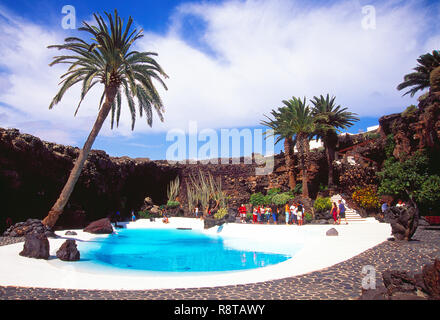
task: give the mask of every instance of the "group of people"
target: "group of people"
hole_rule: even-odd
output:
[[[345,207],[344,203],[340,200],[339,200],[337,205],[334,201],[332,204],[331,213],[334,220],[333,224],[340,224],[342,218],[344,219],[346,224],[348,224],[345,214]]]
[[[277,217],[279,213],[279,212],[278,208],[274,207],[266,206],[258,206],[253,208],[253,218],[252,222],[255,223],[265,223],[269,224],[270,220],[271,216],[272,217],[273,223],[277,225]],[[246,213],[244,212],[245,213],[241,213],[242,221],[243,223],[246,216]],[[244,205],[240,206],[241,212],[246,209]]]
[[[286,224],[296,224],[300,226],[303,225],[304,215],[304,209],[303,205],[299,202],[292,202],[289,208],[289,204],[285,204],[285,220]]]
[[[282,209],[276,206],[268,206],[260,205],[253,207],[252,213],[252,223],[265,223],[269,224],[271,221],[275,224],[279,224],[279,215],[283,214]],[[286,204],[284,209],[285,221],[286,224],[294,224],[303,225],[304,215],[304,208],[302,204],[298,202],[292,202]],[[247,213],[246,206],[242,205],[239,208],[239,212],[242,222],[245,222]]]

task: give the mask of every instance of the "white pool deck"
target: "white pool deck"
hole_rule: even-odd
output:
[[[66,238],[77,239],[79,249],[81,241],[88,241],[98,236],[77,230],[78,236],[64,236],[65,231],[57,231],[63,239],[50,239],[50,259],[44,260],[22,257],[18,254],[23,248],[23,242],[0,247],[0,286],[13,286],[69,289],[132,290],[207,287],[253,283],[301,275],[327,268],[351,258],[379,244],[389,238],[391,233],[390,225],[369,220],[364,223],[344,225],[307,225],[303,226],[281,225],[225,224],[221,232],[217,233],[218,227],[203,230],[203,220],[188,218],[170,218],[170,224],[165,224],[160,221],[140,220],[126,224],[126,228],[190,228],[211,234],[221,234],[226,244],[232,247],[255,249],[256,245],[260,249],[266,248],[278,253],[286,253],[298,243],[302,243],[302,248],[290,259],[278,264],[251,270],[229,272],[201,273],[189,272],[169,275],[162,273],[133,272],[122,270],[116,272],[113,270],[96,272],[81,268],[79,262],[65,262],[56,258],[56,252]],[[337,229],[339,236],[326,236],[326,231],[333,227]]]

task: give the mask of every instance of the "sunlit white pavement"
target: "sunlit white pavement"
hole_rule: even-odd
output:
[[[225,239],[225,243],[233,247],[247,248],[251,249],[262,245],[273,251],[282,253],[289,249],[289,244],[295,245],[302,242],[303,247],[293,258],[278,264],[262,268],[232,272],[188,273],[170,275],[122,270],[117,272],[87,272],[78,267],[77,262],[64,262],[56,258],[56,251],[66,239],[50,239],[51,257],[49,261],[21,257],[18,253],[23,249],[23,243],[19,243],[0,247],[0,286],[12,286],[75,289],[132,290],[175,288],[206,287],[252,283],[289,277],[308,273],[326,268],[351,258],[384,241],[390,236],[391,229],[389,224],[371,223],[344,225],[306,225],[301,227],[288,225],[258,225],[233,223],[224,225],[220,233]],[[161,228],[191,228],[203,231],[203,224],[201,220],[186,218],[171,218],[169,224],[164,224],[160,221],[153,222],[142,220],[127,225],[128,228],[148,227]],[[92,239],[97,236],[76,229],[78,235],[68,237],[85,241]],[[334,226],[340,234],[336,237],[326,237],[326,231]],[[217,234],[218,226],[203,232]],[[64,231],[56,233],[66,238]]]

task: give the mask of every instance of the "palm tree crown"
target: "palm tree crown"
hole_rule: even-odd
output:
[[[335,101],[336,97],[330,98],[328,93],[325,98],[322,94],[319,98],[315,96],[311,101],[314,106],[312,112],[312,114],[319,130],[318,129],[318,134],[321,138],[329,134],[336,133],[340,129],[347,129],[352,126],[355,122],[360,120],[355,113],[350,112],[346,111],[348,108],[343,108],[339,105],[335,107]]]
[[[168,77],[157,62],[152,57],[157,53],[147,52],[129,51],[135,41],[143,36],[143,30],[130,30],[133,20],[130,16],[126,27],[115,9],[114,18],[110,13],[105,13],[108,19],[108,26],[100,15],[93,14],[98,26],[92,26],[85,22],[79,30],[89,32],[92,42],[88,43],[82,39],[75,37],[66,38],[63,45],[52,45],[47,48],[53,48],[69,50],[73,54],[56,56],[50,66],[61,63],[71,64],[66,73],[61,76],[61,87],[49,106],[51,108],[60,101],[67,90],[77,83],[82,82],[81,99],[75,112],[75,116],[83,100],[92,87],[99,83],[103,84],[105,89],[101,97],[100,107],[110,88],[116,89],[116,96],[111,105],[111,127],[113,128],[114,119],[116,113],[116,123],[119,124],[122,91],[126,97],[132,120],[132,131],[134,127],[136,115],[134,98],[137,98],[140,116],[146,114],[148,124],[152,126],[152,106],[155,109],[161,121],[163,121],[163,103],[151,80],[156,79],[166,90],[167,88],[160,76]]]
[[[355,113],[347,112],[347,108],[343,108],[339,105],[335,107],[335,97],[330,98],[329,94],[325,97],[321,95],[319,98],[315,96],[311,101],[314,106],[312,112],[316,127],[316,135],[322,139],[326,153],[327,162],[329,171],[328,176],[328,185],[333,186],[333,162],[335,158],[335,149],[338,141],[337,132],[340,129],[346,129],[354,124],[354,122],[359,120]]]
[[[439,51],[435,50],[433,52],[422,55],[417,59],[418,65],[412,70],[416,71],[404,76],[404,81],[397,86],[397,90],[402,90],[406,88],[411,87],[411,89],[404,93],[404,95],[409,94],[413,97],[417,91],[426,89],[430,87],[430,75],[433,70],[440,66],[440,55]]]

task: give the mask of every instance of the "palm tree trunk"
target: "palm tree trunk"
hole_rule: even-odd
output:
[[[93,144],[103,124],[109,113],[117,91],[115,87],[106,88],[106,101],[102,106],[94,125],[78,157],[66,183],[58,199],[42,222],[45,225],[52,228],[62,213],[69,199],[71,194],[84,166],[86,160]]]
[[[302,176],[302,196],[308,198],[309,198],[308,181],[307,162],[308,164],[308,150],[309,152],[308,140],[306,136],[299,136],[298,140],[300,147],[299,149],[301,162]]]
[[[334,184],[334,171],[333,162],[335,158],[335,153],[334,149],[330,144],[329,142],[324,140],[324,145],[328,167],[328,187],[331,188]]]
[[[295,188],[296,184],[296,180],[294,172],[294,162],[293,153],[292,142],[291,138],[285,138],[284,142],[286,169],[287,167],[289,187],[292,192]]]

